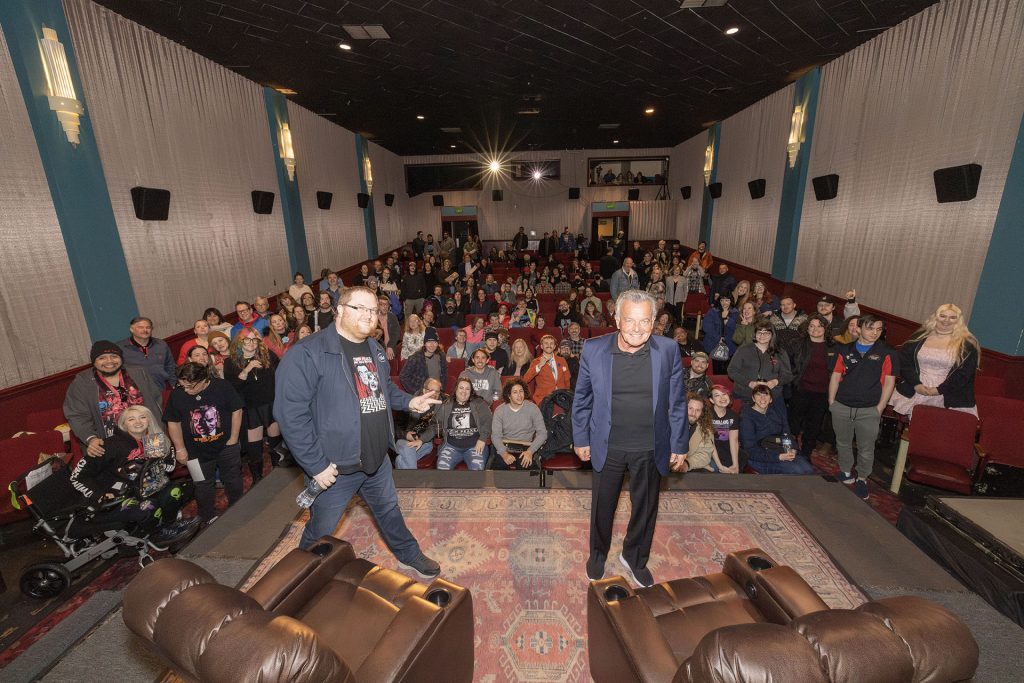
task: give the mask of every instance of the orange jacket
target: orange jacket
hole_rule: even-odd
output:
[[[571,385],[570,371],[567,362],[562,356],[554,355],[558,372],[558,376],[556,380],[548,363],[544,361],[542,356],[538,356],[531,363],[523,378],[526,383],[534,382],[534,387],[531,399],[538,405],[548,395],[558,389],[569,390]]]

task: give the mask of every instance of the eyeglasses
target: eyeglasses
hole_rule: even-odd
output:
[[[380,314],[376,308],[372,308],[361,306],[346,304],[341,304],[344,306],[357,312],[358,315],[363,316],[377,317]]]
[[[771,330],[763,329],[759,330],[758,330],[754,333],[757,335],[769,335],[769,336],[773,334]]]
[[[258,338],[252,337],[246,337],[241,340],[241,343],[245,344],[246,343],[257,343],[260,341]]]

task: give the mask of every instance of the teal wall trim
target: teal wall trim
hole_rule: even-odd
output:
[[[706,184],[702,189],[702,202],[700,224],[700,241],[707,242],[710,249],[710,239],[712,228],[712,218],[714,201],[711,197]],[[712,173],[710,182],[716,182],[719,150],[721,137],[721,122],[716,122],[708,131],[708,143],[713,145]]]
[[[91,339],[119,339],[127,336],[128,321],[139,313],[102,166],[66,17],[60,0],[0,1],[0,22],[23,96],[65,245],[87,328]],[[80,143],[75,147],[70,144],[54,112],[48,107],[46,79],[39,46],[43,25],[55,30],[66,54],[77,98],[84,106],[85,112],[81,119]]]
[[[794,166],[790,167],[787,155],[782,187],[778,224],[771,272],[773,277],[786,282],[793,280],[799,235],[799,231],[809,166],[809,160],[820,88],[821,73],[820,68],[814,68],[795,83],[793,106],[801,105],[805,113],[804,124],[804,139],[797,154]]]
[[[970,328],[986,348],[1014,356],[1024,356],[1024,301],[1018,296],[1000,296],[1006,292],[1015,291],[1019,286],[1021,265],[1024,261],[1024,170],[1024,118],[1022,118],[985,261],[972,309]],[[984,172],[980,182],[985,183]]]
[[[299,187],[299,170],[301,159],[297,160],[297,166],[294,180],[289,180],[286,166],[280,155],[279,132],[282,124],[289,123],[286,97],[269,87],[263,87],[264,97],[268,118],[268,124],[278,182],[282,213],[291,270],[305,274],[306,282],[311,282],[318,277],[320,273],[312,273],[302,211]]]
[[[367,257],[372,260],[378,256],[378,247],[372,193],[367,208],[363,209],[364,229],[367,248]],[[369,152],[367,142],[361,135],[355,134],[357,168],[361,193],[367,193],[364,159],[368,157]]]

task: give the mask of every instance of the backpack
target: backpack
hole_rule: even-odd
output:
[[[547,430],[547,438],[538,455],[544,457],[571,449],[573,442],[573,431],[571,417],[573,394],[566,390],[556,390],[543,399],[539,407],[542,416]],[[553,414],[556,406],[562,409],[561,414]]]

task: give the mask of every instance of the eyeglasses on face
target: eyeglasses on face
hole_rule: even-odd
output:
[[[342,305],[357,312],[359,316],[377,317],[379,313],[378,309],[356,305],[351,305],[346,303]]]

